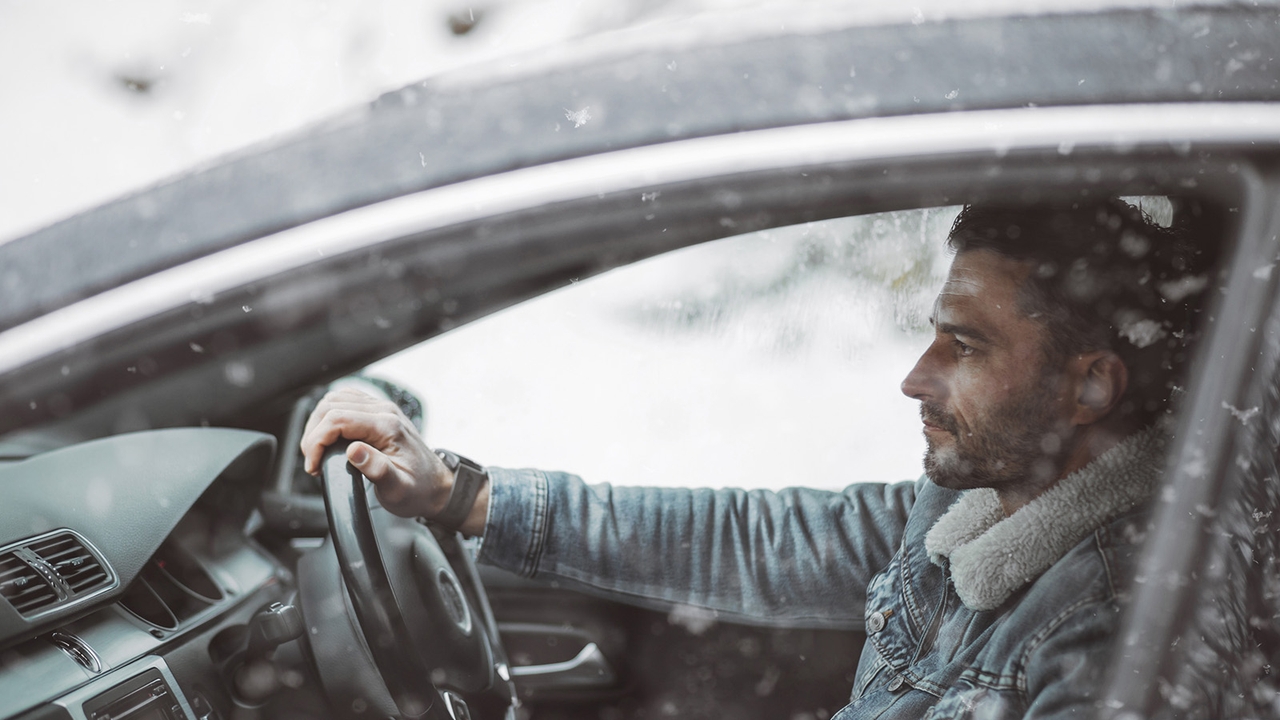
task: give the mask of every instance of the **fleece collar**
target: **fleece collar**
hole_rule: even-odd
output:
[[[1148,428],[1127,438],[1080,470],[1076,471],[1006,518],[994,489],[968,490],[939,518],[927,534],[924,545],[932,562],[941,566],[948,558],[956,593],[967,607],[976,611],[994,609],[1003,603],[1011,594],[1040,575],[1090,532],[1149,497],[1155,490],[1162,467],[1164,436],[1157,428]]]

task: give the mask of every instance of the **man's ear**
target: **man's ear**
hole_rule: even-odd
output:
[[[1072,420],[1075,425],[1085,425],[1097,422],[1108,415],[1119,402],[1128,387],[1128,370],[1122,359],[1113,351],[1101,350],[1082,354],[1076,357],[1073,363],[1077,379],[1075,405],[1075,410]]]

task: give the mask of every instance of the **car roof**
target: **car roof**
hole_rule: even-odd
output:
[[[873,13],[830,21],[800,12],[789,28],[767,29],[762,22],[710,42],[694,42],[697,32],[675,33],[649,28],[622,41],[589,41],[579,53],[566,47],[522,65],[442,75],[387,94],[372,103],[283,139],[250,148],[0,246],[0,331],[101,291],[232,246],[339,212],[463,180],[575,157],[683,139],[835,120],[1001,108],[1097,104],[1277,101],[1280,77],[1276,64],[1280,18],[1274,6],[1199,5],[1179,8],[1093,2],[1059,14],[1059,2],[1031,6],[1046,13],[930,20],[921,14],[885,24]],[[998,15],[1001,3],[977,6]]]

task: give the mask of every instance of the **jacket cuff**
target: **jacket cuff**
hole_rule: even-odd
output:
[[[542,472],[535,470],[516,470],[487,467],[490,486],[489,505],[483,534],[477,556],[478,561],[510,571],[524,577],[532,577],[537,570],[545,543],[548,520],[548,480]]]

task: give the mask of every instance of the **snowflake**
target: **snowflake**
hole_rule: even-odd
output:
[[[576,111],[565,109],[565,118],[574,123],[574,128],[580,127],[592,119],[589,110],[589,106]]]
[[[1223,408],[1226,409],[1242,423],[1242,425],[1247,424],[1252,418],[1260,413],[1260,408],[1256,406],[1245,410],[1239,409],[1224,401],[1222,403]]]
[[[1160,283],[1158,287],[1161,294],[1168,300],[1172,302],[1177,302],[1204,290],[1208,283],[1209,278],[1206,274],[1196,276],[1186,276],[1178,279]]]
[[[1139,348],[1145,348],[1164,338],[1167,334],[1157,321],[1144,319],[1129,324],[1121,328],[1119,334]]]

